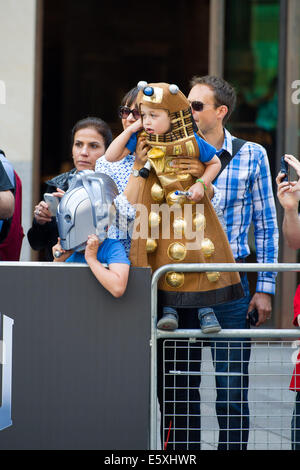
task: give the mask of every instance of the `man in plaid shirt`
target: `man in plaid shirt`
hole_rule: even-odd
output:
[[[223,210],[228,238],[236,261],[240,263],[245,261],[250,252],[248,244],[248,233],[253,222],[257,263],[276,263],[278,252],[278,229],[269,163],[266,151],[262,146],[251,142],[245,142],[214,182],[222,194],[220,205]],[[249,426],[248,390],[248,365],[250,357],[250,343],[234,340],[217,342],[216,347],[211,349],[216,369],[216,387],[217,391],[216,410],[220,429],[219,438],[219,449],[246,449],[248,440]],[[236,96],[234,89],[224,80],[214,76],[193,77],[188,98],[191,104],[194,120],[207,141],[217,149],[217,154],[221,160],[227,152],[232,155],[232,143],[235,138],[224,127],[235,106]],[[256,326],[262,325],[271,316],[271,301],[274,294],[276,273],[260,272],[258,275],[255,293],[251,299],[246,273],[240,273],[245,295],[243,299],[212,307],[222,328],[241,329],[248,327],[247,318],[249,312],[256,309],[258,313],[258,320]],[[201,429],[199,422],[194,422],[192,427]],[[226,377],[226,372],[237,373]]]

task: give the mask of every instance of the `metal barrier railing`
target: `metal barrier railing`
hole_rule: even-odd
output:
[[[163,331],[157,329],[157,287],[160,277],[168,271],[183,272],[213,272],[217,271],[224,272],[284,272],[291,271],[296,272],[300,271],[300,264],[268,264],[250,263],[246,264],[234,263],[226,264],[174,264],[164,265],[153,273],[152,279],[151,302],[151,385],[150,408],[150,449],[159,451],[157,426],[158,420],[157,387],[157,339],[166,339],[181,340],[179,339],[208,340],[211,336],[218,339],[227,338],[251,338],[256,340],[260,340],[270,338],[274,339],[289,338],[299,338],[299,330],[295,329],[283,329],[279,330],[271,329],[247,329],[243,330],[233,329],[226,329],[212,335],[204,334],[200,330],[186,330],[180,329],[173,331]]]

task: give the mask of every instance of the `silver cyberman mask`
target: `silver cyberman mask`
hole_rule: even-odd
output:
[[[113,201],[118,194],[118,190],[116,184],[110,177],[105,174],[88,170],[77,172],[72,179],[68,190],[61,199],[57,212],[56,217],[61,245],[64,250],[71,250],[80,251],[84,249],[88,236],[94,233],[98,236],[100,242],[104,240],[107,236],[107,230],[114,216],[114,210]]]

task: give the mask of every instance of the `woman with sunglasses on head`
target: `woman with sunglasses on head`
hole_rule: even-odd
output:
[[[45,192],[54,194],[54,196],[61,197],[68,188],[73,175],[78,171],[85,170],[95,170],[95,164],[97,159],[102,156],[112,141],[112,133],[107,123],[101,119],[96,117],[88,117],[77,122],[72,129],[72,158],[74,163],[74,167],[71,171],[61,174],[46,182],[47,187]],[[27,233],[27,238],[32,249],[40,251],[44,249],[44,261],[53,261],[52,251],[52,247],[57,243],[58,235],[56,220],[49,210],[48,204],[44,201],[40,201],[35,207],[32,226]]]

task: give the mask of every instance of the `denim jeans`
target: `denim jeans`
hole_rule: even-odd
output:
[[[177,441],[173,448],[180,449],[199,450],[201,438],[201,424],[199,390],[201,375],[201,349],[198,344],[183,342],[176,349],[176,369],[186,372],[192,372],[191,375],[168,376],[168,371],[174,369],[175,351],[171,348],[167,348],[163,359],[162,354],[162,341],[160,340],[158,346],[158,396],[161,408],[164,402],[166,416],[164,425],[167,430],[174,415],[176,422],[172,422],[170,441]],[[226,339],[210,338],[206,343],[210,345],[216,374],[216,411],[219,427],[218,450],[243,450],[247,448],[249,427],[248,388],[248,366],[250,358],[250,343],[244,339]],[[230,302],[213,307],[216,316],[223,329],[247,329],[247,322],[246,317],[250,300],[249,288],[246,274],[242,274],[241,278],[245,293],[242,299]],[[179,328],[190,329],[200,329],[197,309],[178,309],[179,319]],[[163,384],[163,361],[165,365],[165,381]],[[162,439],[165,443],[166,436],[162,431]],[[166,392],[163,398],[163,388]]]
[[[250,342],[245,339],[236,339],[230,338],[225,341],[216,339],[212,345],[212,355],[216,372],[216,388],[217,392],[216,405],[216,412],[220,429],[218,450],[245,450],[247,446],[249,430],[248,384],[249,386],[248,368],[250,357]],[[223,329],[245,329],[248,327],[246,317],[250,300],[249,288],[246,275],[241,275],[245,296],[243,299],[214,307],[215,314],[220,324]],[[218,375],[218,373],[228,373],[231,375]]]
[[[291,436],[292,450],[300,450],[300,392],[298,391],[296,395],[294,410],[291,425]]]

